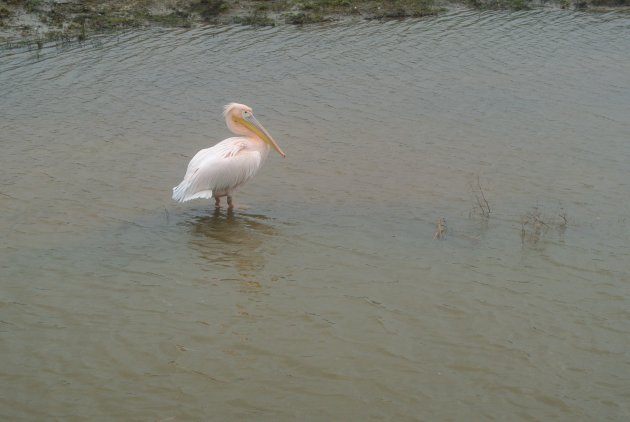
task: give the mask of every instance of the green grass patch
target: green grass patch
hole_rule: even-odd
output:
[[[0,6],[0,23],[4,20],[10,18],[13,14],[13,12],[6,7],[2,6]]]
[[[203,20],[207,21],[211,21],[220,15],[226,12],[231,8],[228,2],[224,0],[198,0],[191,3],[189,9],[190,11],[199,15]]]
[[[302,12],[289,14],[284,15],[285,23],[296,25],[300,25],[318,23],[324,22],[329,20],[322,15],[318,13],[309,13]]]
[[[192,25],[191,18],[190,14],[184,11],[179,10],[163,15],[150,15],[147,19],[151,22],[160,25],[176,27],[189,27]]]
[[[517,10],[527,10],[531,8],[530,0],[466,0],[466,4],[471,7],[476,9],[487,10],[496,10],[500,9]]]
[[[257,26],[275,26],[275,20],[269,17],[266,11],[254,10],[250,15],[244,16],[235,16],[233,19],[233,23],[244,25]]]

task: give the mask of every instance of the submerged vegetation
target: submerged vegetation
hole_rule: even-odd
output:
[[[39,43],[56,40],[83,40],[90,34],[149,25],[156,25],[188,27],[198,23],[241,24],[259,26],[267,26],[285,23],[299,25],[337,20],[348,17],[363,19],[388,19],[434,15],[445,9],[447,5],[463,3],[469,7],[484,9],[524,9],[546,0],[0,0],[0,41],[30,40]],[[630,0],[551,0],[561,7],[587,8],[592,7],[630,7]]]
[[[523,245],[532,245],[538,243],[552,228],[561,234],[566,230],[568,222],[567,213],[561,205],[557,210],[551,214],[545,214],[538,206],[534,207],[521,218],[521,240]]]
[[[557,208],[550,210],[544,210],[542,206],[536,205],[519,217],[521,245],[526,246],[536,246],[544,243],[552,232],[556,232],[561,238],[570,223],[565,209],[562,204],[558,204]],[[481,221],[483,227],[487,228],[490,218],[494,214],[486,195],[486,189],[482,186],[479,175],[476,175],[475,179],[468,184],[472,199],[472,205],[469,215],[469,219]],[[434,234],[434,239],[445,239],[447,230],[446,222],[446,218],[441,218],[436,223],[437,228]],[[499,216],[499,219],[506,219],[505,214],[503,217]],[[509,220],[513,219],[507,216]]]

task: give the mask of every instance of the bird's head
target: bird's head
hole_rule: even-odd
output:
[[[270,134],[254,116],[252,108],[246,105],[237,103],[230,103],[224,107],[224,114],[228,128],[234,133],[239,135],[252,136],[259,138],[272,147],[283,157],[287,157]]]

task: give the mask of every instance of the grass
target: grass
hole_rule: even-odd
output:
[[[233,22],[247,25],[258,26],[275,26],[276,21],[273,17],[269,15],[272,7],[266,2],[255,4],[249,15],[242,17],[236,16]]]
[[[446,238],[446,236],[448,229],[447,230],[446,218],[442,217],[436,221],[436,230],[434,234],[434,239],[441,240],[447,239]]]
[[[445,9],[436,6],[435,0],[395,0],[385,1],[363,0],[309,0],[297,1],[285,0],[283,4],[285,9],[290,11],[284,14],[285,23],[301,25],[328,21],[344,16],[358,17],[365,19],[390,19],[434,15]]]
[[[0,0],[0,27],[6,32],[14,32],[17,38],[37,40],[41,38],[34,25],[19,20],[25,12],[40,20],[55,39],[60,37],[83,40],[91,34],[120,30],[154,24],[169,26],[189,27],[195,23],[234,23],[256,26],[274,25],[278,22],[296,25],[304,25],[350,17],[365,19],[396,19],[434,15],[446,9],[441,6],[459,1],[475,9],[501,9],[520,10],[530,8],[533,0],[77,0],[61,2],[50,0]],[[562,8],[619,7],[630,7],[630,0],[550,0]]]
[[[466,0],[465,2],[469,7],[477,9],[486,10],[497,9],[520,10],[527,10],[531,8],[531,2],[528,0]]]
[[[532,247],[543,241],[552,231],[562,236],[570,223],[565,208],[560,204],[557,208],[550,212],[545,212],[538,206],[533,207],[519,218],[519,222],[521,227],[520,236],[522,245]],[[487,225],[492,213],[492,209],[486,195],[479,176],[476,176],[476,180],[470,183],[473,205],[468,218],[480,218],[483,224]],[[437,229],[434,235],[434,239],[444,239],[447,231],[446,220],[443,218],[436,222]]]
[[[173,27],[192,27],[192,17],[190,13],[185,11],[180,10],[176,10],[167,14],[157,15],[149,15],[147,19],[149,22],[164,26]]]
[[[275,26],[275,20],[269,17],[267,13],[259,11],[253,11],[250,15],[244,16],[235,16],[232,21],[237,24],[253,26]]]
[[[562,233],[566,230],[568,223],[567,213],[562,206],[552,215],[545,215],[537,205],[521,217],[521,241],[523,245],[534,245],[541,241],[548,233],[552,228]]]
[[[208,22],[212,21],[222,14],[227,12],[230,8],[230,4],[224,0],[195,0],[186,8],[187,12],[191,13],[195,13],[199,15],[204,21]]]

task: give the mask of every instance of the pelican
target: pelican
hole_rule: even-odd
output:
[[[215,206],[220,207],[220,197],[226,196],[229,209],[234,208],[232,196],[234,191],[252,178],[262,166],[272,146],[282,157],[287,157],[269,133],[258,121],[254,116],[252,108],[238,103],[230,103],[224,107],[224,116],[228,129],[237,136],[226,139],[209,148],[203,149],[196,153],[188,165],[183,181],[177,186],[173,188],[172,198],[179,202],[184,202],[194,199],[207,198],[215,198]]]

